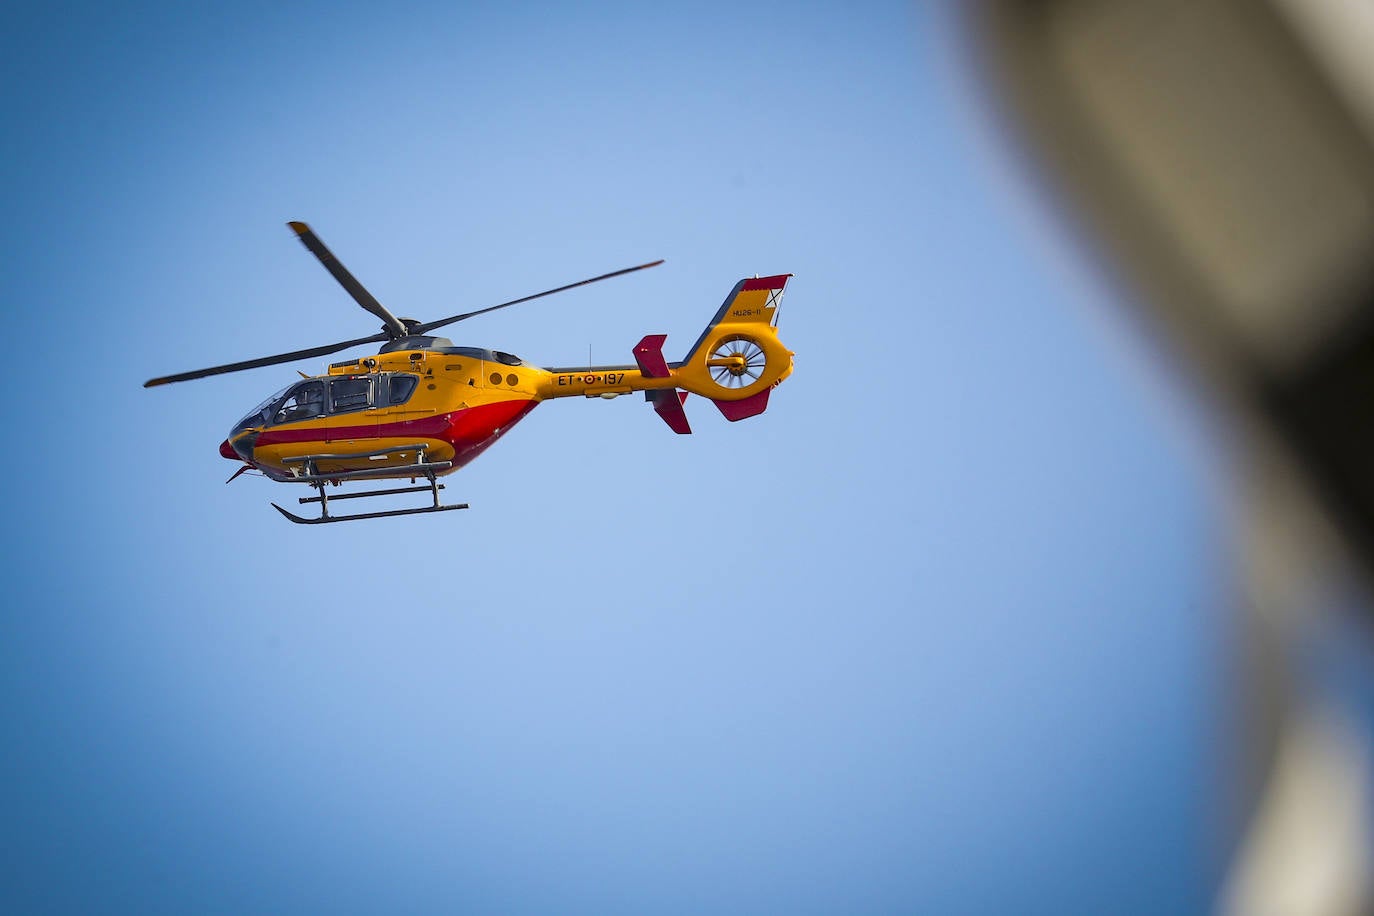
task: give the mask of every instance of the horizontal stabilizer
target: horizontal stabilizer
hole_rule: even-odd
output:
[[[712,399],[715,404],[726,419],[733,422],[755,416],[765,412],[772,388],[765,388],[756,394],[743,399],[730,401]]]
[[[656,412],[675,433],[682,434],[690,434],[691,430],[683,406],[688,392],[671,389],[658,389],[645,392],[646,399],[652,403]]]
[[[633,353],[640,370],[645,377],[654,378],[666,378],[671,374],[662,353],[662,347],[666,339],[666,334],[646,335],[634,348]]]

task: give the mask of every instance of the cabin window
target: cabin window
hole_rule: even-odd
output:
[[[311,381],[300,384],[290,391],[275,416],[275,423],[290,423],[322,416],[325,411],[325,398],[324,383],[320,381]]]
[[[330,381],[331,413],[342,413],[366,409],[370,404],[371,379],[365,376],[337,378]]]
[[[406,403],[411,397],[418,383],[418,376],[399,374],[390,377],[388,404],[392,407]]]

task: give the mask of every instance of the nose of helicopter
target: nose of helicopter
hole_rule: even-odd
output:
[[[219,445],[219,454],[225,458],[236,461],[241,460],[240,456],[236,453],[229,441],[226,439]]]

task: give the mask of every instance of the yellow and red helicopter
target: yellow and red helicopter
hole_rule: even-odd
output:
[[[275,481],[309,484],[317,493],[298,502],[319,504],[320,516],[306,519],[272,504],[287,520],[312,524],[463,509],[467,504],[441,504],[438,479],[473,461],[543,400],[576,396],[609,399],[640,390],[674,433],[691,433],[683,405],[689,391],[710,399],[730,422],[756,416],[767,408],[770,391],[793,372],[793,354],[777,338],[778,307],[790,274],[739,280],[683,360],[669,363],[661,353],[666,334],[646,335],[633,349],[635,364],[541,368],[503,351],[458,346],[429,332],[479,315],[661,264],[658,260],[429,323],[395,317],[356,280],[304,222],[290,222],[291,229],[360,306],[383,321],[381,334],[151,379],[144,388],[331,354],[365,344],[382,343],[376,355],[331,364],[324,375],[307,376],[272,395],[237,423],[219,449],[221,456],[243,463],[230,480],[252,469]],[[428,491],[432,506],[331,516],[329,501]],[[330,496],[325,488],[351,481],[409,479],[410,486]]]

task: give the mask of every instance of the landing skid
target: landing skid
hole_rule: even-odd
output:
[[[451,462],[425,462],[424,445],[408,445],[357,455],[317,455],[286,459],[288,463],[301,465],[301,472],[291,482],[306,482],[316,489],[318,496],[298,498],[299,504],[320,503],[321,515],[314,518],[302,517],[288,511],[275,503],[271,504],[281,515],[293,523],[310,525],[396,516],[424,514],[470,508],[467,504],[442,505],[438,493],[445,486],[437,483],[436,474],[453,466]],[[434,501],[431,506],[332,516],[329,512],[330,497],[325,486],[346,480],[408,477],[424,477],[429,481],[427,485],[395,488],[335,495],[334,500],[369,498],[416,492],[430,492]],[[319,461],[335,461],[404,452],[416,451],[416,463],[408,465],[328,474],[318,472]]]
[[[272,502],[273,507],[292,523],[312,525],[406,515],[414,515],[470,508],[468,504],[439,505],[435,506],[352,514],[343,516],[331,516],[323,513],[320,517],[309,518],[298,516]],[[368,496],[374,494],[354,494],[360,496]]]

